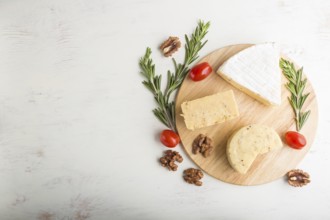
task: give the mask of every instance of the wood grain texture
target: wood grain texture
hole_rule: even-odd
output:
[[[236,53],[252,45],[250,44],[242,44],[229,46],[216,50],[199,61],[201,62],[208,61],[214,70],[209,77],[202,81],[198,82],[194,82],[187,77],[180,88],[176,101],[176,118],[177,128],[181,138],[183,147],[191,159],[202,169],[210,175],[225,182],[240,185],[255,185],[267,183],[277,179],[285,175],[287,171],[297,167],[299,163],[304,157],[311,147],[316,133],[318,117],[318,109],[315,94],[310,82],[307,83],[305,91],[311,93],[309,97],[305,102],[304,109],[311,109],[312,112],[309,119],[301,131],[308,140],[307,146],[301,150],[295,150],[285,145],[283,137],[286,131],[291,130],[295,130],[294,113],[287,99],[290,94],[285,87],[286,79],[282,75],[282,102],[281,106],[275,107],[270,107],[264,105],[232,86],[219,76],[215,72],[223,62]],[[246,174],[240,174],[230,167],[226,154],[226,143],[229,136],[236,130],[248,124],[263,124],[274,128],[280,136],[284,145],[282,149],[258,156]],[[187,129],[182,116],[181,103],[230,89],[234,91],[240,114],[239,118],[220,124],[192,131]],[[200,154],[196,155],[192,154],[192,143],[199,133],[205,134],[213,139],[214,143],[214,150],[210,157],[205,158]]]

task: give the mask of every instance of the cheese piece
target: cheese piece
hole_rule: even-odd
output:
[[[254,45],[236,54],[230,58],[218,69],[217,73],[234,86],[262,103],[266,105],[281,105],[281,73],[279,65],[279,50],[274,43],[266,43],[264,44]]]
[[[283,146],[282,142],[279,136],[274,129],[263,125],[254,124],[254,125],[245,126],[234,133],[229,139],[227,143],[227,156],[228,160],[233,168],[238,172],[244,174],[248,171],[253,162],[259,154],[263,154],[273,150],[279,149]]]
[[[183,114],[184,119],[186,126],[189,130],[193,130],[204,127],[213,125],[227,121],[235,118],[239,116],[238,108],[235,99],[234,94],[232,90],[228,90],[228,91],[208,96],[194,100],[181,103],[181,107]]]

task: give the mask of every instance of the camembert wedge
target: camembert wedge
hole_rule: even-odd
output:
[[[269,152],[273,150],[280,149],[283,145],[281,140],[279,136],[275,130],[267,126],[254,124],[255,125],[251,125],[243,127],[234,133],[229,139],[227,143],[227,154],[228,160],[233,168],[239,173],[244,174],[247,172],[254,161],[259,154],[263,154]]]
[[[263,43],[265,44],[260,44],[249,47],[236,54],[230,58],[218,69],[217,73],[234,86],[262,103],[266,105],[281,105],[281,72],[279,66],[279,50],[274,43]]]
[[[227,121],[235,118],[239,116],[239,113],[236,101],[235,100],[234,94],[232,90],[228,90],[228,91],[208,96],[190,101],[184,102],[181,105],[182,113],[186,126],[189,130],[193,130],[204,127],[213,125]]]

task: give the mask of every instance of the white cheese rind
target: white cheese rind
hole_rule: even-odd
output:
[[[259,154],[263,154],[273,150],[279,149],[283,146],[282,142],[279,136],[275,130],[267,126],[254,124],[255,125],[251,125],[243,127],[234,133],[229,139],[227,143],[227,157],[229,162],[234,169],[241,174],[245,174],[249,169],[256,158]]]
[[[190,101],[184,102],[181,105],[182,113],[186,126],[189,130],[193,130],[204,127],[213,125],[227,121],[235,118],[239,116],[238,106],[235,100],[234,94],[232,90],[228,90],[228,91],[208,96]]]
[[[279,65],[279,59],[280,59],[278,47],[273,43],[266,43],[252,46],[234,55],[221,65],[217,72],[221,76],[227,81],[242,91],[266,105],[281,105],[281,71]]]

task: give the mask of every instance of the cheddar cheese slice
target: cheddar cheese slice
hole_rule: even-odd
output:
[[[193,130],[213,125],[227,121],[235,118],[239,116],[239,113],[236,101],[235,100],[234,94],[232,90],[227,90],[229,91],[219,93],[190,101],[184,102],[180,105],[183,113],[182,115],[184,119],[186,126],[189,130]]]

